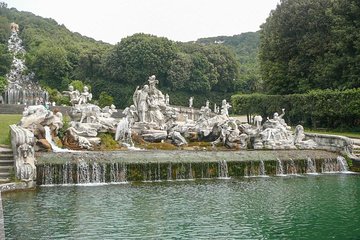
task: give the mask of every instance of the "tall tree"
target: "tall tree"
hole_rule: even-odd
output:
[[[142,84],[146,82],[148,76],[156,74],[159,79],[166,80],[167,78],[167,71],[170,67],[171,63],[176,56],[176,50],[174,42],[167,39],[146,34],[136,34],[129,37],[122,39],[120,43],[117,44],[105,59],[105,71],[109,73],[111,79],[120,82],[135,84]],[[161,83],[169,85],[165,80]]]
[[[260,36],[260,54],[261,72],[264,83],[264,87],[266,92],[274,94],[279,94],[303,92],[315,88],[325,88],[331,86],[330,80],[316,77],[321,74],[320,64],[322,66],[327,53],[329,44],[333,41],[331,34],[331,29],[333,25],[332,13],[332,0],[282,0],[280,5],[272,12],[266,21],[261,27]]]

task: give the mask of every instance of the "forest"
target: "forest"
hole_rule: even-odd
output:
[[[251,97],[255,92],[254,99],[259,99],[257,94],[282,96],[296,94],[306,94],[316,91],[322,96],[338,96],[348,90],[360,88],[360,2],[356,0],[281,0],[257,32],[250,32],[232,36],[222,36],[199,39],[193,42],[177,42],[161,37],[140,33],[121,39],[114,45],[95,40],[77,33],[72,32],[52,19],[43,18],[28,12],[21,12],[0,2],[0,91],[6,86],[5,75],[9,70],[11,58],[7,52],[7,40],[10,35],[9,24],[14,21],[20,25],[20,35],[27,51],[26,60],[29,70],[35,73],[37,81],[49,91],[52,99],[60,104],[65,101],[59,93],[67,88],[70,83],[85,84],[90,86],[95,98],[113,101],[119,109],[131,104],[131,97],[136,86],[145,84],[149,75],[155,74],[160,81],[159,88],[171,96],[170,103],[176,105],[187,105],[190,96],[194,96],[194,107],[201,107],[208,98],[211,103],[220,103],[223,98],[230,99],[232,95]],[[356,107],[352,107],[351,117],[360,119],[360,114]],[[327,121],[320,121],[323,127],[340,125]],[[240,106],[233,106],[237,113],[247,114]],[[359,99],[351,99],[353,106],[360,105]],[[306,119],[309,126],[317,125]],[[352,121],[351,128],[360,121]],[[342,112],[341,105],[337,111]]]
[[[33,71],[38,82],[49,91],[52,99],[60,104],[65,102],[59,93],[67,88],[69,84],[74,82],[89,85],[95,98],[104,97],[111,97],[118,108],[125,108],[131,101],[133,92],[137,85],[145,84],[150,75],[156,75],[160,82],[159,87],[164,93],[171,93],[171,103],[175,105],[187,105],[190,96],[194,96],[194,106],[201,107],[208,98],[212,103],[220,103],[223,98],[229,98],[233,93],[241,90],[244,79],[240,77],[241,70],[239,58],[233,50],[224,44],[193,42],[185,43],[172,41],[166,38],[140,33],[119,40],[117,44],[113,45],[92,39],[70,31],[64,26],[59,24],[54,20],[40,17],[28,12],[23,12],[8,8],[3,2],[0,6],[0,76],[4,77],[9,68],[11,61],[6,49],[7,41],[10,35],[9,24],[15,21],[20,27],[19,36],[23,41],[26,51],[26,61],[29,71]]]

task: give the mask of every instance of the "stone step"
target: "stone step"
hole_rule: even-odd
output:
[[[0,155],[3,154],[13,154],[13,151],[10,149],[4,149],[3,147],[0,151]]]
[[[0,173],[8,173],[13,170],[14,166],[13,165],[9,166],[11,165],[7,166],[0,166]]]
[[[11,153],[3,154],[2,152],[0,155],[0,160],[5,159],[13,159],[13,154]]]
[[[0,179],[9,179],[11,175],[10,172],[0,172]]]
[[[3,159],[1,160],[0,161],[0,166],[13,166],[14,164],[14,160],[12,159]]]

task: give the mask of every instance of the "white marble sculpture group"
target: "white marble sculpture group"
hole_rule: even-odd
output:
[[[54,144],[56,140],[68,149],[77,150],[89,150],[96,149],[101,142],[100,133],[115,133],[115,139],[121,145],[130,147],[134,145],[133,141],[135,137],[146,142],[167,142],[179,146],[186,146],[189,141],[194,142],[198,141],[210,142],[213,148],[223,146],[233,149],[309,149],[316,148],[317,144],[312,140],[306,140],[303,127],[298,125],[294,134],[284,120],[285,108],[281,114],[275,113],[272,119],[268,118],[264,123],[262,116],[255,116],[253,125],[242,123],[229,115],[230,104],[224,99],[220,106],[215,105],[212,112],[209,100],[198,110],[193,108],[194,97],[190,97],[188,108],[181,110],[170,105],[170,98],[168,94],[164,94],[156,87],[159,82],[154,75],[150,76],[145,85],[136,87],[133,96],[133,104],[122,111],[124,117],[120,120],[112,117],[113,113],[117,112],[116,107],[112,105],[103,108],[91,103],[92,95],[86,85],[81,92],[72,86],[62,93],[70,98],[71,107],[68,114],[72,121],[64,122],[63,114],[58,110],[50,111],[39,99],[46,100],[48,94],[42,91],[38,85],[25,91],[25,85],[29,87],[30,77],[23,75],[26,69],[24,61],[15,56],[25,54],[21,39],[17,35],[19,28],[15,23],[11,25],[12,34],[9,40],[9,51],[15,54],[11,71],[7,76],[9,86],[5,97],[10,101],[20,101],[20,93],[28,98],[21,99],[21,103],[28,104],[23,111],[23,116],[19,124],[10,126],[13,151],[16,159],[16,175],[18,179],[27,180],[34,180],[36,176],[35,159],[34,155],[36,150],[43,149],[58,151],[65,151]],[[194,117],[195,110],[198,115]]]

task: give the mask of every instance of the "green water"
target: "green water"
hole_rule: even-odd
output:
[[[248,178],[224,180],[181,181],[93,186],[67,186],[41,187],[35,191],[3,194],[3,201],[6,239],[126,239],[360,239],[360,175],[340,174],[333,175],[257,178]]]

